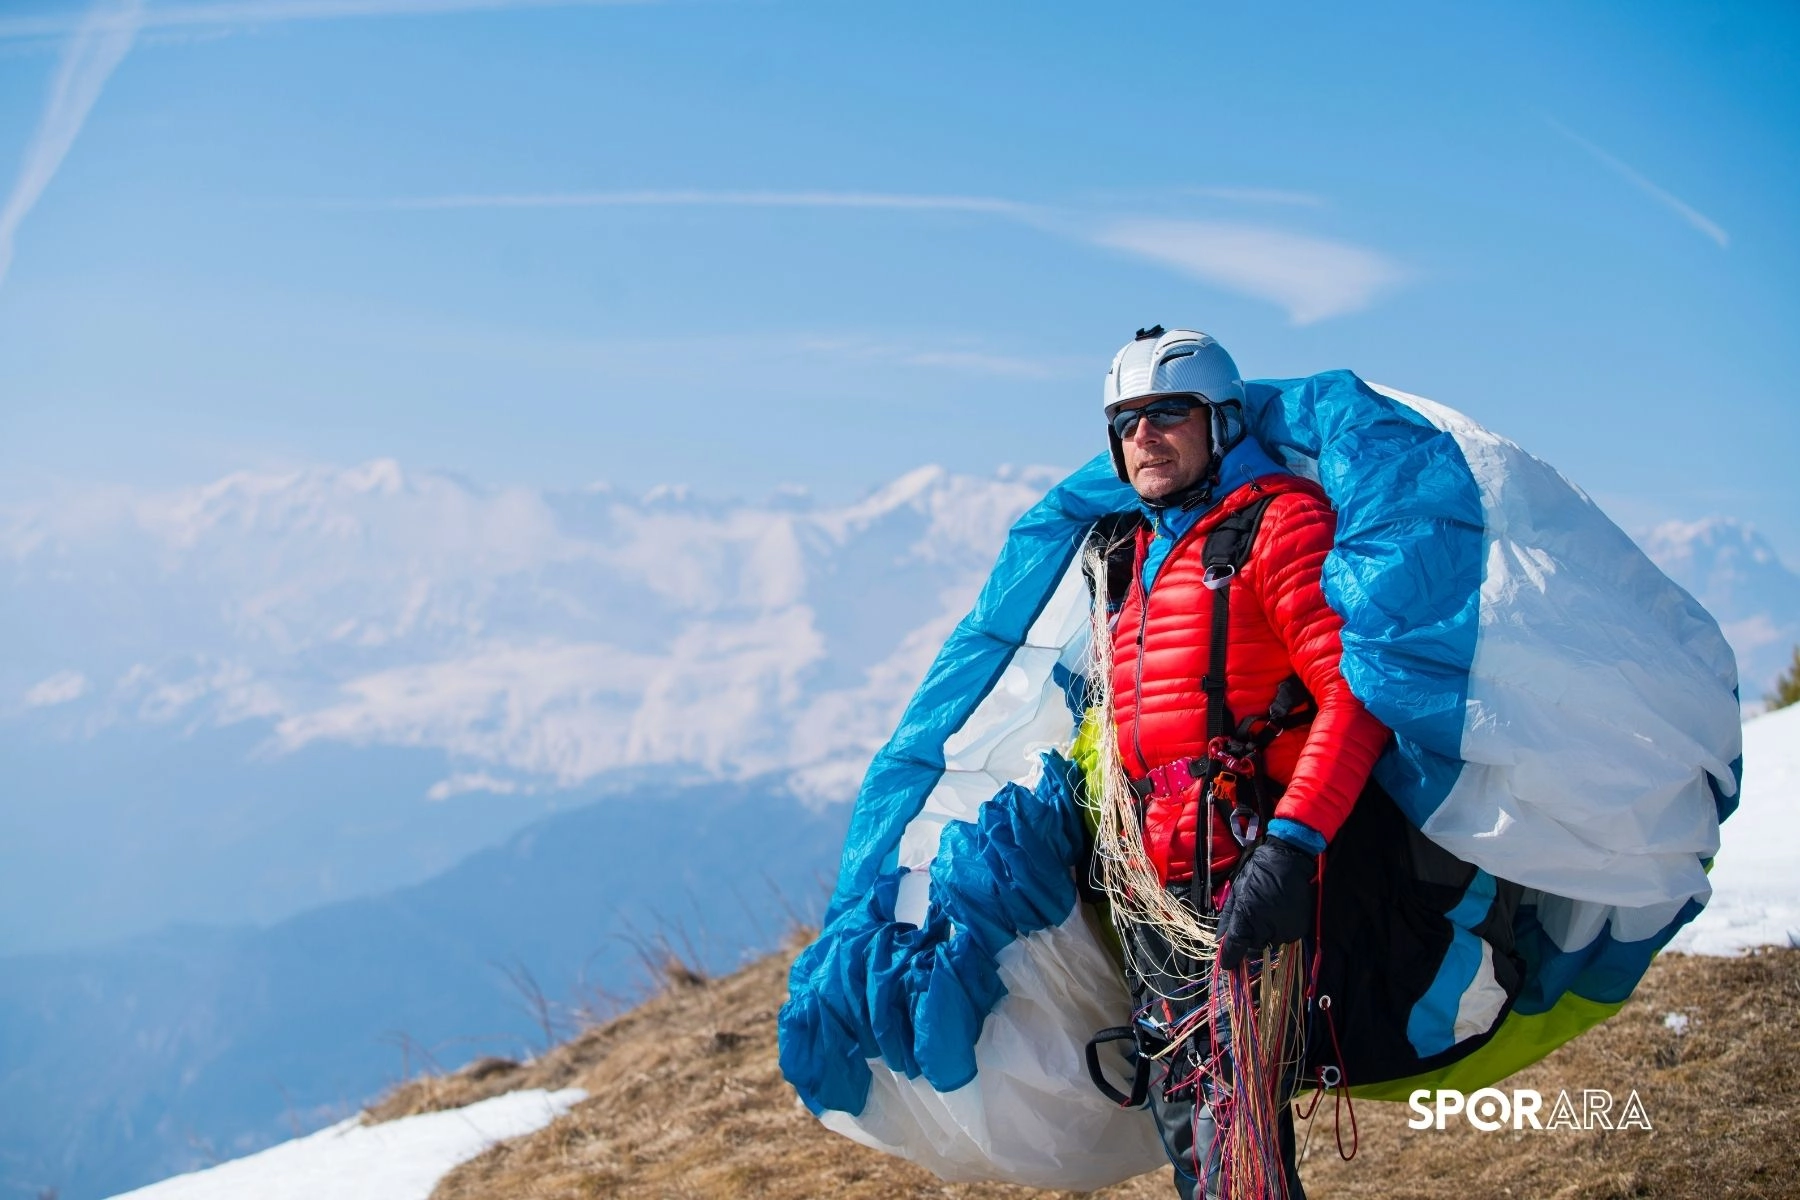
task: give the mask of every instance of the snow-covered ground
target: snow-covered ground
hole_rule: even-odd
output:
[[[1744,726],[1744,785],[1740,807],[1722,826],[1721,847],[1710,875],[1715,894],[1704,912],[1675,938],[1670,948],[1698,954],[1734,954],[1742,948],[1763,945],[1800,945],[1800,704],[1750,719]]]
[[[581,1088],[550,1092],[536,1089],[513,1092],[462,1108],[364,1126],[355,1118],[250,1156],[134,1190],[114,1200],[376,1200],[426,1200],[444,1174],[497,1142],[535,1132],[587,1096]]]

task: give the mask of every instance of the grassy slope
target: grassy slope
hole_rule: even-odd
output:
[[[1794,1128],[1800,1073],[1800,950],[1768,950],[1736,959],[1663,957],[1619,1016],[1507,1083],[1544,1092],[1547,1105],[1561,1089],[1608,1088],[1621,1100],[1635,1088],[1656,1128],[1652,1131],[1479,1133],[1463,1123],[1442,1132],[1408,1130],[1404,1105],[1357,1104],[1358,1152],[1347,1164],[1337,1158],[1330,1103],[1323,1104],[1303,1168],[1310,1197],[1576,1198],[1800,1195],[1800,1133]],[[496,1147],[445,1177],[432,1199],[608,1197],[831,1197],[835,1200],[920,1196],[985,1198],[1045,1196],[1036,1190],[1000,1185],[945,1185],[913,1165],[874,1153],[826,1131],[806,1114],[777,1071],[773,1018],[784,996],[787,955],[776,955],[723,980],[705,981],[677,972],[655,999],[524,1067],[489,1061],[447,1078],[414,1081],[393,1094],[373,1115],[380,1118],[457,1105],[525,1086],[584,1086],[591,1098],[536,1135]],[[1099,1193],[1110,1200],[1173,1196],[1165,1170]],[[1670,1011],[1690,1017],[1681,1036],[1663,1024]]]

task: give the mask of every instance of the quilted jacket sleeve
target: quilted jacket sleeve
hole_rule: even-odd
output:
[[[1317,702],[1319,712],[1311,724],[1282,736],[1306,736],[1293,776],[1273,815],[1303,823],[1329,840],[1343,824],[1390,734],[1353,695],[1340,672],[1342,620],[1324,600],[1321,574],[1335,535],[1335,513],[1324,498],[1304,491],[1277,496],[1266,511],[1246,573],[1270,625],[1287,650],[1294,668]]]

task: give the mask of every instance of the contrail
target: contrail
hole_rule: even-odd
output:
[[[12,260],[17,230],[56,174],[106,82],[131,48],[142,22],[143,0],[101,0],[77,25],[59,63],[42,116],[28,144],[18,178],[0,214],[0,284],[4,283]]]
[[[1722,227],[1615,156],[1545,114],[1545,119],[1553,128],[1630,182],[1673,211],[1694,228],[1715,242],[1722,248],[1728,248],[1730,239],[1728,234]]]
[[[226,0],[218,3],[159,6],[141,13],[136,3],[130,16],[115,11],[94,27],[92,14],[80,21],[58,15],[0,18],[0,40],[63,36],[84,29],[153,29],[289,22],[363,17],[418,16],[517,9],[581,8],[657,2],[653,0]]]

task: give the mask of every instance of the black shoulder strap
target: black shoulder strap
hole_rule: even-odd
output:
[[[1247,505],[1226,515],[1208,534],[1202,551],[1203,581],[1213,595],[1207,668],[1200,682],[1207,701],[1207,746],[1232,732],[1233,724],[1228,705],[1226,678],[1229,637],[1229,599],[1232,579],[1247,561],[1265,511],[1274,494],[1264,492]],[[1208,837],[1202,836],[1202,828],[1210,829],[1210,818],[1203,807],[1197,822],[1194,841],[1194,860],[1190,885],[1190,902],[1197,912],[1211,912],[1213,878]],[[1203,757],[1208,798],[1220,802],[1214,788],[1216,762],[1208,754]]]
[[[1264,492],[1247,505],[1228,514],[1209,532],[1203,549],[1204,583],[1213,594],[1208,664],[1200,684],[1207,699],[1207,741],[1231,733],[1234,726],[1228,706],[1226,683],[1229,631],[1229,598],[1232,579],[1248,559],[1264,513],[1275,494]]]

